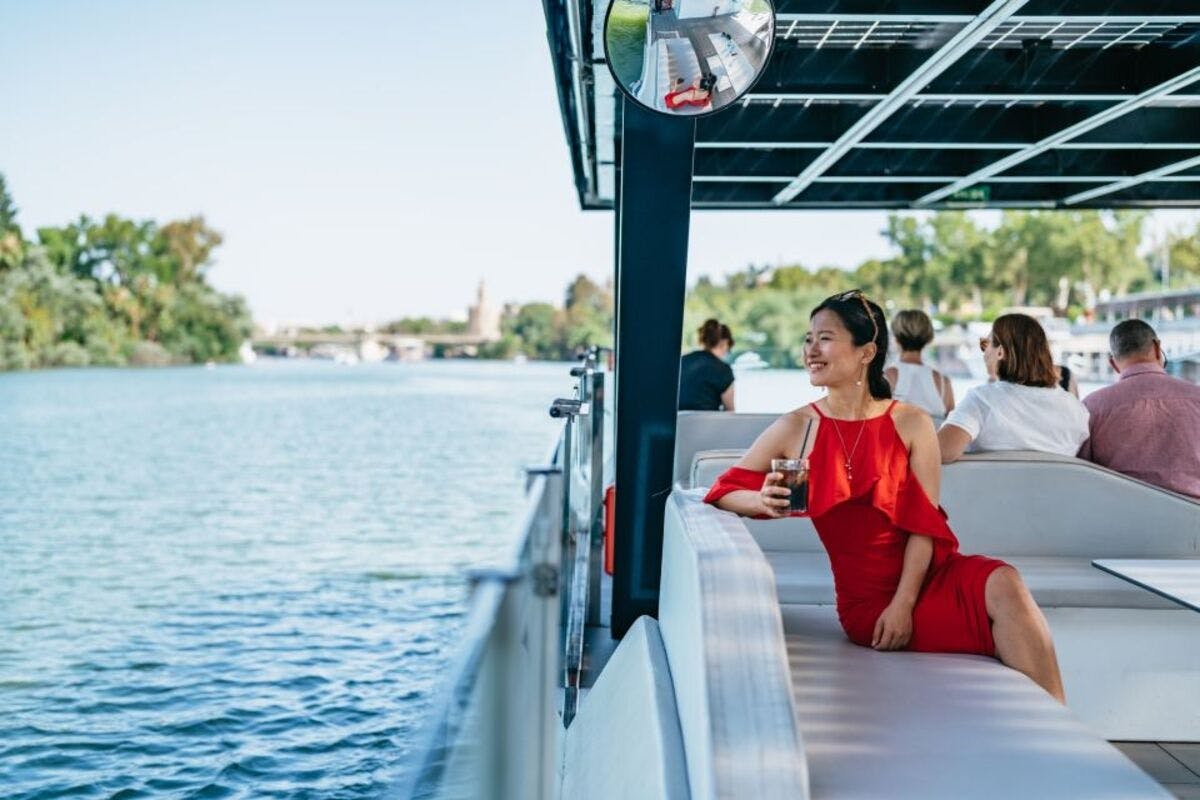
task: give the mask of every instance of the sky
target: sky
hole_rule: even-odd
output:
[[[109,213],[160,221],[200,214],[225,237],[209,279],[220,289],[245,295],[259,323],[371,323],[407,316],[461,316],[482,278],[495,301],[561,301],[565,285],[580,271],[602,281],[612,273],[612,214],[579,211],[553,83],[541,3],[534,0],[471,0],[419,3],[414,0],[0,0],[0,164],[26,230]],[[854,266],[866,258],[888,256],[882,212],[695,212],[692,217],[689,276],[723,275],[751,263]],[[1199,218],[1196,212],[1158,212],[1156,228],[1177,227]]]

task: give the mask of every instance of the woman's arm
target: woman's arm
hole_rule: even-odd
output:
[[[946,464],[952,463],[962,456],[972,439],[967,431],[953,424],[944,424],[937,433],[937,441],[939,446],[941,463]]]
[[[780,478],[779,473],[770,473],[762,491],[738,490],[730,492],[713,503],[716,507],[746,517],[760,517],[781,518],[788,514],[787,508],[790,504],[790,491],[787,487],[775,485]]]
[[[951,380],[935,370],[935,374],[939,379],[939,384],[946,415],[955,408],[955,399],[953,386]]]
[[[882,651],[903,648],[912,636],[912,613],[932,557],[933,542],[931,537],[910,533],[906,546],[899,584],[890,603],[877,620],[871,646]],[[930,418],[909,408],[903,408],[896,421],[901,437],[909,449],[909,468],[934,505],[938,505],[940,493],[940,455],[937,436]]]
[[[789,457],[788,447],[793,444],[798,428],[799,421],[806,423],[809,417],[801,412],[793,412],[778,419],[759,436],[735,466],[749,470],[768,473],[762,491],[739,490],[728,493],[714,502],[717,507],[744,516],[767,516],[775,518],[785,516],[790,502],[790,491],[787,487],[776,485],[782,476],[778,473],[770,472],[771,459]]]
[[[734,385],[732,382],[727,389],[721,394],[720,398],[724,411],[729,412],[735,412],[735,390]]]

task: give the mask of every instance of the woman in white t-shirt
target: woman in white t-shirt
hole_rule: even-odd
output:
[[[1031,450],[1073,457],[1088,436],[1088,411],[1075,396],[1060,388],[1045,332],[1036,320],[1024,314],[1006,314],[995,319],[990,335],[980,341],[991,382],[971,389],[946,419],[938,434],[943,463],[952,463],[966,451]]]

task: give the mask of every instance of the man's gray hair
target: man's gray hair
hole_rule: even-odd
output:
[[[1117,360],[1148,351],[1157,339],[1157,335],[1152,327],[1144,321],[1139,319],[1130,319],[1121,322],[1114,327],[1110,334],[1109,341],[1111,355]]]

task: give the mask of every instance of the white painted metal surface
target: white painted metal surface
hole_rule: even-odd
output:
[[[649,800],[686,800],[689,796],[684,751],[671,676],[657,621],[643,616],[630,628],[585,699],[565,736],[563,778],[560,797],[576,800],[611,800],[615,798],[645,798]]]
[[[738,518],[702,503],[697,493],[674,491],[667,501],[659,621],[673,679],[685,748],[691,796],[697,800],[716,798],[751,798],[755,800],[801,800],[810,796],[804,747],[793,709],[790,676],[779,609],[770,567]]]
[[[1200,559],[1099,559],[1091,562],[1098,568],[1160,596],[1193,610],[1200,611]]]

